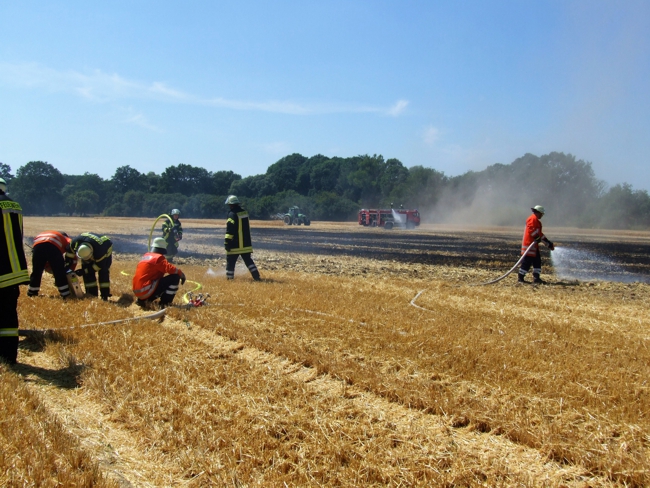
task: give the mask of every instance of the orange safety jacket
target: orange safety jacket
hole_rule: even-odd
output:
[[[60,250],[63,255],[66,251],[66,247],[70,244],[71,240],[69,237],[64,236],[61,232],[55,231],[45,231],[35,237],[33,245],[35,246],[47,242],[53,244]]]
[[[169,263],[163,255],[158,253],[149,252],[145,254],[137,266],[135,274],[132,283],[132,289],[137,298],[141,300],[147,300],[155,291],[161,278],[168,274],[176,274],[181,275],[182,271]]]
[[[67,237],[60,232],[51,230],[49,231],[45,231],[35,237],[33,244],[34,247],[40,244],[47,243],[55,245],[61,252],[64,258],[66,267],[74,271],[78,262],[75,254],[74,257],[70,257],[66,252],[66,248],[71,242],[71,238]],[[45,271],[52,273],[51,272],[51,268],[49,262],[45,266]]]
[[[542,231],[542,224],[538,217],[534,214],[531,214],[527,220],[522,242],[521,253],[523,255],[531,244],[535,242],[535,243],[526,254],[528,256],[535,257],[539,249],[539,240],[545,237]]]

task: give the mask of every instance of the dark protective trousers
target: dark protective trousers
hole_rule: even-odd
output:
[[[259,281],[260,279],[260,274],[251,256],[251,253],[245,253],[241,254],[230,254],[226,256],[226,275],[227,279],[234,279],[234,275],[236,263],[240,255],[248,268],[254,280]]]
[[[0,358],[10,364],[15,364],[17,359],[18,344],[19,340],[18,333],[18,320],[17,307],[20,290],[18,285],[8,287],[0,288]]]
[[[61,252],[57,246],[49,242],[45,242],[34,246],[32,253],[32,272],[30,276],[30,280],[28,292],[28,296],[35,296],[39,294],[42,277],[46,264],[49,264],[55,280],[55,284],[58,289],[61,296],[65,298],[70,295],[70,291],[66,275],[64,258]]]
[[[86,262],[82,261],[83,280],[86,294],[98,296],[100,290],[96,279],[99,278],[100,287],[103,284],[110,284],[110,267],[112,263],[112,256],[110,256],[103,261],[102,260],[100,270],[96,273],[93,266],[94,262],[90,261]],[[103,287],[101,290],[101,294],[102,298],[108,297],[109,293],[108,289]]]
[[[528,272],[532,265],[533,269],[533,275],[535,278],[539,278],[541,271],[541,256],[539,248],[535,256],[525,256],[520,267],[519,274],[520,279],[523,279]]]
[[[152,301],[160,296],[160,304],[168,304],[172,302],[179,288],[180,275],[176,274],[172,274],[161,278],[152,296],[147,300]]]

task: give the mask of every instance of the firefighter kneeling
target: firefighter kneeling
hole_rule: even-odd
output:
[[[153,240],[151,251],[145,254],[137,266],[132,285],[133,291],[137,299],[137,304],[145,307],[150,304],[156,299],[160,297],[160,307],[163,308],[172,302],[179,287],[179,283],[184,284],[186,280],[185,274],[178,268],[168,262],[165,257],[167,245],[165,239],[158,237]]]

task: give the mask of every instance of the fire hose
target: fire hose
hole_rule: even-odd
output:
[[[536,243],[534,240],[523,253],[519,259],[515,264],[508,272],[501,276],[495,279],[485,282],[474,285],[475,286],[482,286],[496,283],[509,275],[520,265],[527,253]]]
[[[147,249],[151,249],[152,236],[155,229],[155,227],[159,220],[163,219],[161,218],[166,218],[169,222],[172,227],[174,226],[174,222],[171,216],[167,214],[162,214],[155,220],[152,226],[149,236],[148,242]]]
[[[111,321],[73,326],[57,329],[19,329],[19,336],[32,337],[41,336],[50,333],[54,333],[65,330],[78,329],[96,326],[110,325],[115,324],[141,320],[144,319],[159,319],[164,317],[166,310],[164,309],[154,313],[142,316],[115,320]]]

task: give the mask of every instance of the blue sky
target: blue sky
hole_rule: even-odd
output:
[[[263,173],[270,164],[291,153],[347,157],[371,153],[399,159],[407,167],[423,165],[452,176],[498,163],[507,164],[528,152],[539,155],[558,150],[592,163],[597,177],[611,184],[630,182],[635,189],[650,189],[650,1],[522,1],[251,1],[32,1],[0,2],[0,161],[16,170],[30,160],[45,160],[66,174],[94,173],[109,179],[120,165],[160,174],[166,167],[183,163],[214,170],[232,170],[244,176]]]

